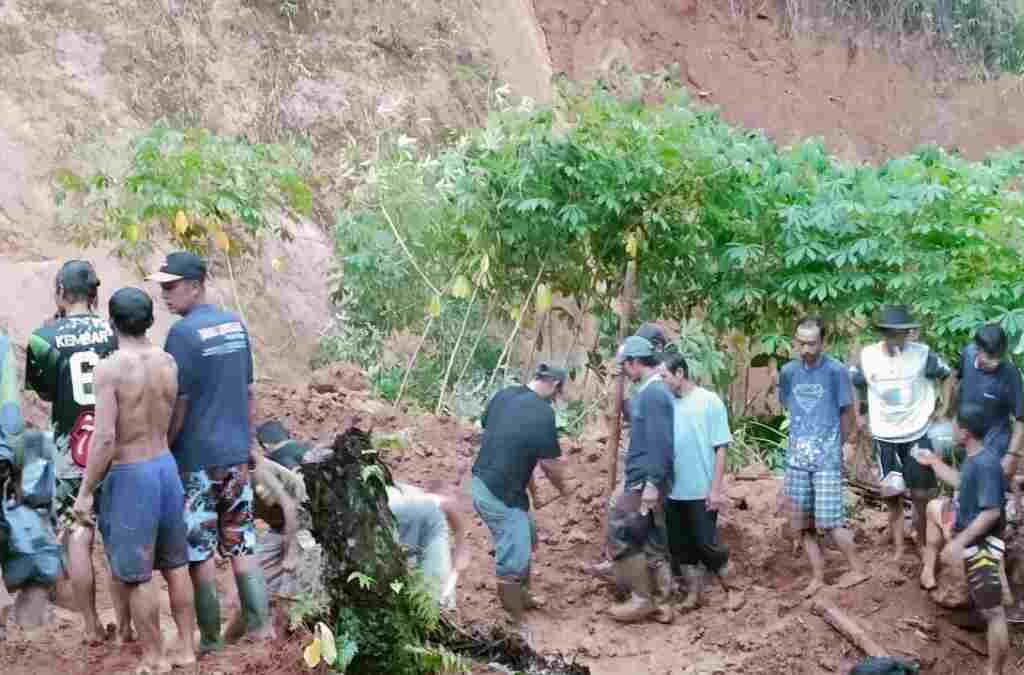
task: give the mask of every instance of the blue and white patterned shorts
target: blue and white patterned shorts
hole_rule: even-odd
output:
[[[798,531],[815,530],[829,530],[841,527],[845,524],[844,491],[842,470],[822,470],[810,471],[791,467],[786,470],[783,489],[787,504],[792,527]]]

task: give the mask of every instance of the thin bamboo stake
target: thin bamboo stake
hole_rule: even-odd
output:
[[[463,380],[471,364],[476,351],[485,334],[492,315],[491,309],[492,301],[489,300],[485,313],[485,319],[483,324],[478,332],[466,361],[464,364],[452,389],[453,393],[457,391],[459,386]]]
[[[442,409],[448,382],[453,366],[456,357],[468,324],[469,319],[480,287],[475,285],[474,290],[465,314],[455,345],[453,349],[442,381],[439,395],[435,410],[435,415],[440,415]]]
[[[420,267],[411,253],[388,212],[385,206],[381,204],[381,210],[400,246],[414,268],[419,274],[427,286],[437,295],[441,295],[440,291],[433,285]]]
[[[399,392],[394,405],[398,406],[402,399],[411,373],[419,354],[425,343],[433,323],[436,317],[431,315],[422,335],[419,343],[416,349],[410,358],[400,388]]]
[[[613,493],[617,482],[618,460],[621,430],[623,402],[625,391],[625,375],[621,370],[616,380],[615,395],[613,403],[613,415],[611,421],[611,431],[608,438],[609,495]],[[623,305],[618,334],[618,341],[620,346],[625,339],[633,308],[636,273],[636,259],[631,259],[627,265],[622,293],[622,301]]]
[[[243,323],[248,331],[249,323],[247,319],[244,307],[241,302],[233,269],[227,249],[223,251],[227,266],[235,303]],[[256,372],[257,358],[254,349],[250,349],[253,366],[253,376],[254,382],[257,378]]]
[[[524,318],[526,314],[526,310],[536,289],[542,275],[545,269],[546,261],[541,263],[541,265],[533,284],[524,302],[512,332],[507,339],[502,352],[487,384],[488,389],[492,386],[506,356],[509,352],[510,347],[518,334]]]

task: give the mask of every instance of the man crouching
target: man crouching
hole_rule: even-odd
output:
[[[191,582],[187,568],[187,542],[184,515],[184,492],[175,461],[168,449],[167,434],[177,393],[177,370],[173,357],[150,343],[145,333],[153,324],[153,304],[148,295],[139,289],[125,288],[116,292],[109,301],[109,314],[118,335],[120,349],[95,368],[96,429],[84,476],[73,510],[76,518],[88,523],[92,520],[94,491],[102,480],[103,489],[99,507],[99,525],[114,581],[127,587],[131,614],[144,648],[143,659],[137,672],[166,672],[172,666],[183,666],[195,663],[194,636],[195,623]],[[168,585],[171,607],[179,635],[179,644],[165,654],[159,626],[159,605],[151,580],[153,568],[161,570]]]

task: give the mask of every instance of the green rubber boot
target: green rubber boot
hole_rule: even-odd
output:
[[[220,624],[221,620],[219,599],[215,582],[206,582],[199,584],[194,593],[194,599],[197,621],[200,631],[200,643],[198,648],[199,654],[204,654],[219,650],[224,646],[220,632]]]
[[[251,572],[235,576],[236,583],[247,635],[251,637],[272,637],[273,627],[270,618],[269,599],[265,579],[261,570]]]

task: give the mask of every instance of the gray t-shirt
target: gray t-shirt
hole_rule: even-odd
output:
[[[837,470],[842,468],[842,449],[841,418],[843,410],[852,404],[852,389],[849,372],[840,362],[823,354],[817,365],[809,368],[799,359],[788,362],[780,372],[779,395],[781,403],[789,411],[789,447],[787,453],[787,463],[789,467],[811,471],[818,470]]]
[[[396,519],[400,543],[407,548],[415,556],[419,556],[426,547],[439,536],[447,534],[448,524],[437,497],[409,484],[397,483],[387,489],[389,507]]]

